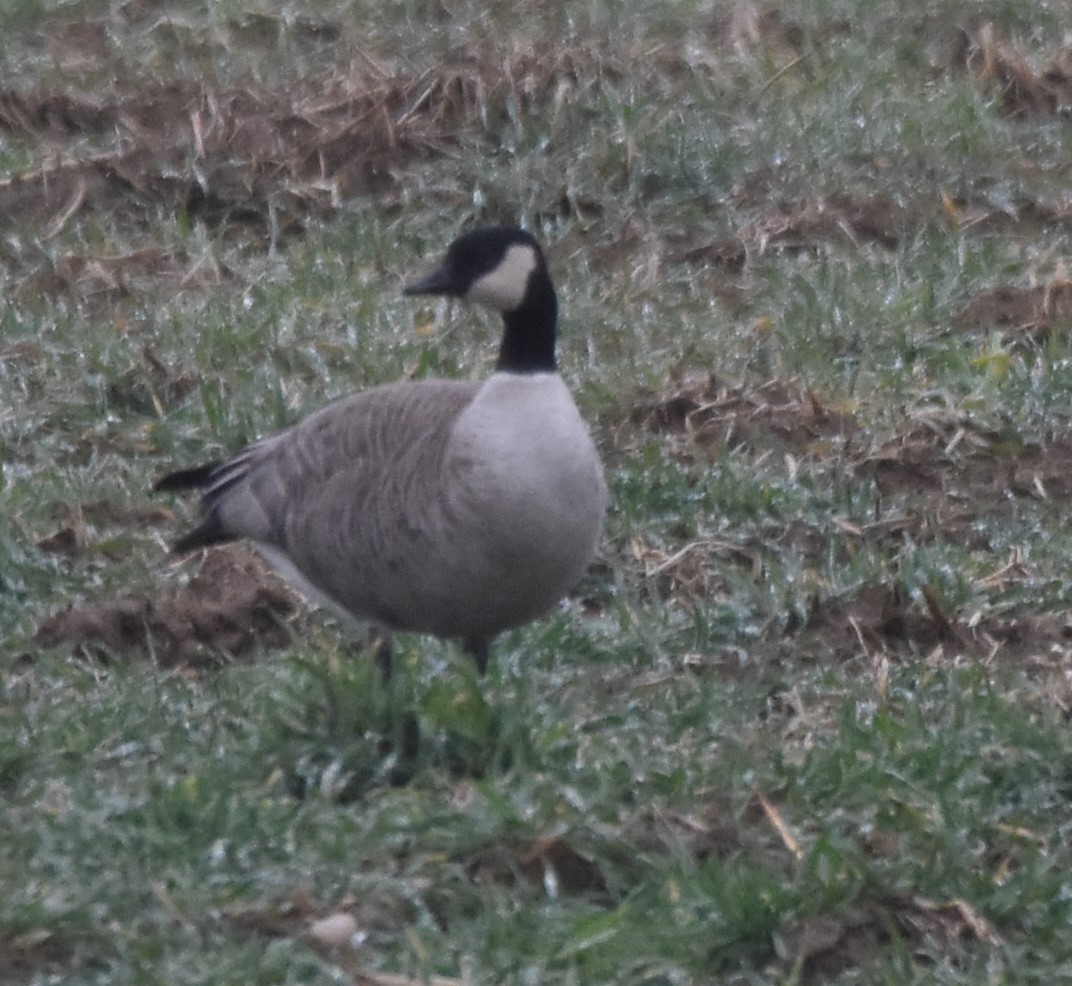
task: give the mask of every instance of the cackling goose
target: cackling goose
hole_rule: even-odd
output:
[[[482,228],[455,239],[439,267],[404,289],[406,295],[443,295],[480,303],[502,314],[504,329],[495,373],[483,381],[422,380],[386,384],[339,400],[282,432],[252,445],[229,460],[166,474],[154,486],[159,492],[203,488],[201,522],[172,547],[178,553],[248,538],[273,565],[310,598],[346,620],[371,623],[386,631],[417,631],[460,641],[484,673],[492,640],[501,632],[535,619],[552,608],[586,571],[600,536],[608,496],[600,460],[588,430],[555,366],[557,300],[543,253],[531,234],[514,228]]]

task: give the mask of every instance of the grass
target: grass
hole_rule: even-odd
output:
[[[1069,977],[1072,741],[1067,736],[1069,431],[1068,126],[1042,84],[1061,77],[1060,11],[1047,5],[818,2],[645,5],[598,0],[574,9],[470,0],[369,5],[195,4],[158,15],[133,4],[22,2],[12,11],[0,64],[0,203],[6,216],[0,248],[0,983],[243,983],[1054,983]],[[60,609],[182,593],[197,568],[163,563],[185,511],[146,492],[164,469],[238,447],[351,390],[404,376],[476,376],[488,371],[498,327],[473,313],[401,299],[398,286],[458,231],[481,221],[523,221],[547,243],[562,300],[561,366],[598,438],[614,499],[597,565],[563,609],[500,640],[487,681],[448,643],[403,637],[398,672],[386,686],[322,616],[295,617],[289,648],[177,667],[118,653],[101,662],[42,645],[36,630]],[[348,913],[358,937],[333,947],[310,933],[319,917]],[[73,170],[37,180],[59,158]]]

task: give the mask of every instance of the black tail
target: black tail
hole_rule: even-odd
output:
[[[210,511],[200,524],[173,544],[170,550],[172,554],[185,554],[196,550],[237,540],[224,530],[217,517],[215,511]]]
[[[152,488],[154,492],[169,492],[203,488],[209,484],[213,475],[220,466],[220,462],[212,462],[199,466],[175,471],[167,474],[155,481]]]
[[[258,446],[252,446],[225,462],[213,462],[168,473],[154,483],[153,490],[157,492],[170,492],[200,489],[204,491],[201,498],[201,519],[199,525],[173,545],[172,553],[183,553],[213,545],[238,540],[237,536],[226,528],[220,518],[220,503],[228,491],[245,479],[253,451]]]
[[[236,539],[225,531],[219,519],[217,511],[212,505],[214,481],[219,477],[221,466],[220,462],[212,462],[200,466],[174,471],[163,476],[153,484],[153,492],[174,492],[209,488],[202,500],[202,519],[195,528],[177,541],[171,548],[172,554],[183,554],[213,545],[225,543]]]

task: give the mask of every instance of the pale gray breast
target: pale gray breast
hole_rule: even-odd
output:
[[[467,570],[474,576],[473,596],[484,593],[486,618],[496,631],[519,624],[548,610],[576,583],[591,560],[601,532],[608,497],[600,460],[587,428],[562,380],[555,374],[493,375],[462,413],[451,437],[451,458],[468,463],[463,482],[458,482],[458,500],[467,515],[480,519],[473,526],[467,549],[472,558]]]

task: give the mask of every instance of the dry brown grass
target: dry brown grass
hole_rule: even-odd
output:
[[[1041,68],[1034,68],[1029,57],[1013,41],[1004,37],[994,24],[986,23],[976,31],[964,37],[962,50],[966,68],[986,88],[997,95],[1003,112],[1013,117],[1048,115],[1066,115],[1072,111],[1072,48],[1066,45]]]

